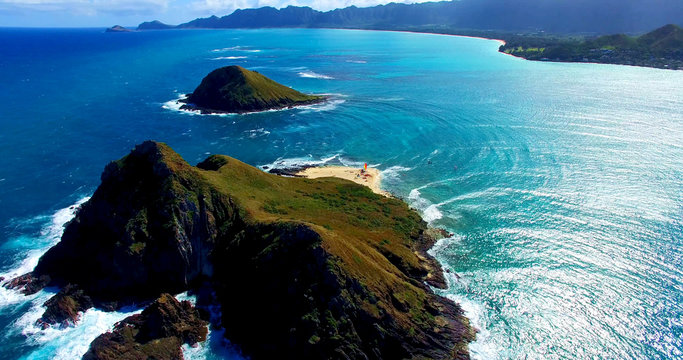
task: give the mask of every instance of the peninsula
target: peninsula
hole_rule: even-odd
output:
[[[252,359],[273,359],[285,354],[292,358],[321,359],[469,359],[468,344],[476,336],[459,305],[434,293],[430,286],[444,288],[446,284],[439,263],[426,252],[443,233],[429,228],[417,212],[398,199],[374,194],[369,188],[341,178],[327,177],[320,178],[284,177],[265,172],[227,156],[213,155],[193,167],[165,144],[148,140],[105,168],[100,186],[67,226],[60,242],[45,253],[32,272],[9,281],[4,286],[29,294],[49,285],[62,288],[49,302],[41,324],[59,327],[59,321],[78,322],[78,313],[92,306],[112,310],[128,304],[154,301],[141,314],[130,317],[92,343],[85,359],[113,359],[124,353],[163,359],[175,358],[181,345],[204,340],[206,323],[189,303],[180,303],[168,295],[188,291],[197,294],[197,304],[207,303],[202,294],[213,292],[220,306],[226,336]],[[197,291],[208,286],[212,291]]]
[[[310,95],[304,94],[284,85],[278,83],[257,72],[248,70],[240,66],[233,65],[220,68],[213,71],[206,76],[195,90],[184,99],[178,101],[185,103],[180,109],[199,111],[203,113],[243,113],[288,108],[296,106],[316,104],[325,100],[325,96]]]

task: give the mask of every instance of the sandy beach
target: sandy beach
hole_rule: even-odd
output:
[[[315,167],[309,168],[297,173],[297,175],[309,178],[334,177],[346,179],[368,187],[375,193],[385,196],[390,196],[389,193],[380,189],[381,178],[380,171],[374,168],[369,168],[364,173],[361,168],[338,166],[326,166],[324,167]]]

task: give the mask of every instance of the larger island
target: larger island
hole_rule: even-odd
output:
[[[439,231],[429,229],[418,213],[399,200],[374,193],[368,188],[340,178],[313,179],[272,175],[227,156],[213,155],[193,167],[164,143],[147,141],[105,168],[100,186],[67,226],[60,242],[45,254],[31,273],[9,281],[6,286],[31,294],[46,286],[59,286],[62,290],[46,303],[46,313],[40,321],[46,326],[59,326],[59,321],[78,322],[78,313],[92,306],[112,310],[128,304],[156,300],[141,314],[130,317],[94,341],[85,359],[153,358],[176,359],[181,344],[204,340],[206,323],[188,302],[180,303],[168,294],[194,290],[198,295],[214,293],[220,306],[226,336],[253,359],[279,358],[283,353],[292,358],[313,359],[469,359],[468,344],[475,336],[459,305],[434,294],[430,287],[445,287],[441,266],[426,252],[438,238]]]

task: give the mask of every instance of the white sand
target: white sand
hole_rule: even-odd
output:
[[[373,192],[385,196],[390,196],[389,193],[380,189],[380,170],[373,168],[368,168],[368,170],[364,172],[359,168],[339,166],[326,166],[324,167],[315,167],[309,168],[297,173],[299,175],[308,178],[336,177],[352,181],[370,188]]]

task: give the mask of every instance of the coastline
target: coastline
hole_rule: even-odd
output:
[[[375,168],[369,168],[365,170],[353,167],[341,166],[321,166],[319,167],[309,167],[294,173],[295,176],[314,179],[316,178],[333,177],[349,180],[369,188],[375,193],[387,197],[391,197],[390,193],[381,189],[381,174],[379,170]]]
[[[217,116],[221,117],[256,114],[300,109],[308,109],[316,107],[314,106],[334,105],[338,104],[340,100],[335,101],[333,97],[334,94],[317,94],[315,95],[324,97],[322,100],[311,103],[300,104],[289,106],[268,109],[256,111],[234,112],[209,111],[198,108],[194,108],[187,106],[187,102],[182,101],[187,99],[187,94],[182,94],[174,100],[171,100],[161,103],[161,107],[167,110],[192,115]],[[342,99],[341,102],[345,102]]]

